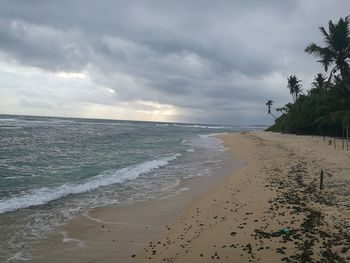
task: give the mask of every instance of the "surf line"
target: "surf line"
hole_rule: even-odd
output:
[[[120,225],[124,225],[141,226],[145,226],[142,224],[136,224],[124,222],[111,222],[102,220],[91,216],[87,214],[84,214],[82,215],[89,219],[96,222],[105,224]]]
[[[72,242],[76,243],[79,247],[86,247],[86,241],[78,239],[72,238],[69,237],[67,232],[63,231],[59,231],[59,233],[63,236],[62,241],[64,243],[68,243]]]

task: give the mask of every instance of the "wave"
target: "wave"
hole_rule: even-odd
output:
[[[206,128],[211,129],[226,129],[231,127],[225,126],[206,126]]]
[[[217,126],[201,125],[195,125],[197,124],[189,125],[185,125],[175,124],[173,125],[177,127],[188,128],[192,128],[209,129],[223,129],[232,128],[229,126]]]
[[[17,121],[17,119],[11,118],[0,118],[0,121],[13,122]]]
[[[79,184],[65,184],[58,187],[52,188],[45,187],[32,190],[30,193],[5,199],[6,200],[0,200],[0,214],[2,213],[9,212],[28,207],[47,204],[49,202],[66,196],[72,194],[78,194],[90,191],[102,187],[117,183],[122,183],[126,181],[135,179],[142,174],[147,173],[164,166],[168,165],[168,163],[178,158],[182,154],[178,153],[173,155],[154,160],[133,165],[117,170],[107,171],[90,179],[83,183]]]
[[[226,132],[222,132],[224,133],[215,133],[207,134],[199,135],[200,138],[206,139],[210,137],[214,137],[220,135],[229,134]]]
[[[191,149],[196,151],[197,149],[201,149],[212,150],[215,152],[223,152],[227,150],[224,146],[222,140],[217,137],[217,135],[226,134],[228,134],[225,132],[223,133],[219,133],[201,134],[196,137],[190,139],[186,139],[181,142],[181,144],[186,146],[190,146],[190,150],[186,149],[187,152],[191,152]]]

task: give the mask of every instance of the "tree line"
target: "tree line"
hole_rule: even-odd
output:
[[[350,128],[350,69],[349,65],[350,55],[350,21],[349,16],[344,18],[340,18],[336,24],[329,20],[328,31],[323,27],[319,27],[326,44],[322,47],[312,42],[306,47],[305,52],[316,57],[318,62],[322,64],[325,72],[316,74],[309,90],[304,92],[302,86],[302,81],[295,75],[291,75],[287,80],[287,87],[292,97],[292,103],[287,103],[285,106],[274,109],[281,114],[279,117],[275,117],[271,110],[273,103],[272,99],[267,101],[268,113],[272,115],[275,119],[275,123],[266,130],[300,134],[315,134],[335,136],[341,136],[348,132]]]

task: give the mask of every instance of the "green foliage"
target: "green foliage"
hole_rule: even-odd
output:
[[[326,47],[321,47],[312,42],[305,50],[306,52],[320,58],[319,62],[324,66],[326,73],[331,65],[333,68],[330,72],[328,78],[321,73],[318,73],[311,85],[311,89],[304,96],[301,92],[301,81],[295,75],[291,75],[288,79],[287,86],[292,96],[294,104],[290,103],[278,109],[282,114],[268,130],[273,131],[302,134],[306,134],[341,135],[346,127],[350,128],[350,72],[349,68],[350,52],[350,22],[348,16],[344,19],[341,18],[336,25],[331,20],[329,23],[329,33],[322,26],[320,29],[326,43]]]
[[[309,44],[304,51],[315,56],[319,58],[318,62],[319,62],[323,65],[326,72],[327,72],[329,67],[333,66],[329,76],[329,83],[335,73],[340,72],[340,77],[345,83],[346,88],[350,93],[350,70],[349,66],[350,54],[350,21],[349,17],[344,18],[346,19],[341,18],[336,25],[331,21],[329,21],[329,28],[328,33],[323,26],[319,28],[324,38],[324,41],[326,45],[325,47],[321,47],[314,43]]]
[[[310,133],[333,135],[341,135],[345,126],[350,120],[350,93],[348,93],[344,86],[340,85],[336,86],[334,84],[330,90],[320,90],[316,92],[311,92],[307,95],[300,95],[294,104],[289,104],[289,110],[277,119],[274,125],[269,128],[270,129],[267,130],[301,134],[312,134]]]
[[[288,85],[287,86],[292,96],[294,102],[296,101],[299,95],[302,91],[301,80],[300,80],[296,77],[298,76],[292,75],[286,80],[288,81]]]

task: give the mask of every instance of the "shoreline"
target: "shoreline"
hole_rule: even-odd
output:
[[[262,132],[241,133],[220,135],[229,151],[232,160],[243,160],[246,165],[230,169],[222,170],[223,176],[202,177],[192,178],[187,181],[197,191],[187,191],[175,196],[165,199],[152,200],[148,202],[116,207],[105,207],[94,209],[90,214],[96,221],[83,216],[74,220],[67,226],[62,229],[67,232],[66,243],[61,242],[63,236],[50,239],[45,245],[48,249],[60,244],[57,249],[48,251],[44,257],[33,262],[77,262],[230,262],[233,260],[239,262],[346,262],[350,260],[350,153],[327,145],[321,137],[301,136]],[[325,170],[325,187],[322,191],[318,189],[320,168]],[[206,182],[202,179],[217,180],[214,182]]]

